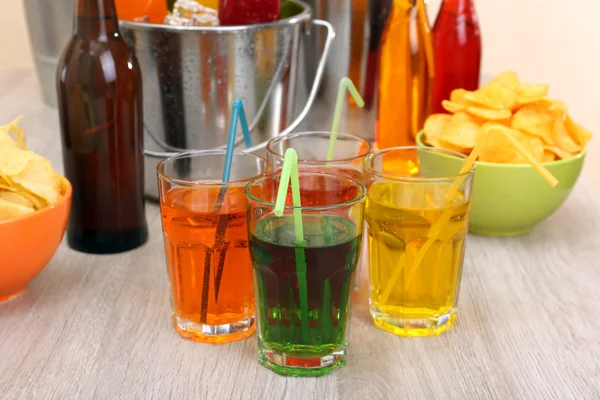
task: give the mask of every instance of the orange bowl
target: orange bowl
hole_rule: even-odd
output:
[[[66,229],[71,206],[72,186],[66,178],[61,177],[62,197],[53,205],[21,217],[0,222],[0,302],[9,300],[25,291],[29,282],[40,273],[53,257],[60,244]]]

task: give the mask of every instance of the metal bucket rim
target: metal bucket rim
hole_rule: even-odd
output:
[[[247,25],[225,26],[175,26],[163,24],[159,24],[139,22],[124,20],[119,21],[120,27],[132,30],[146,30],[163,31],[177,33],[195,32],[202,33],[210,33],[217,32],[221,33],[245,31],[257,31],[270,28],[284,26],[293,25],[310,20],[312,11],[309,5],[299,0],[292,0],[304,9],[294,16],[267,23]]]

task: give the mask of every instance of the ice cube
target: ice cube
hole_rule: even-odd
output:
[[[172,26],[218,26],[218,20],[216,17],[201,15],[193,15],[191,19],[181,17],[174,15],[168,15],[165,17],[164,24]]]
[[[164,23],[168,25],[177,26],[217,26],[219,22],[217,11],[211,8],[204,6],[193,0],[177,0],[174,5],[172,14],[168,15],[165,19]]]
[[[377,235],[387,247],[392,249],[399,250],[404,250],[405,248],[405,244],[403,240],[390,233],[389,233],[382,231]]]
[[[164,23],[165,25],[176,26],[190,26],[192,22],[188,19],[181,17],[177,15],[167,15],[165,18]]]
[[[275,239],[276,243],[287,246],[292,246],[296,244],[296,235],[292,224],[287,224],[277,230],[277,237],[273,239]]]
[[[180,17],[189,18],[194,14],[208,14],[216,16],[217,12],[216,10],[202,5],[194,0],[177,0],[174,4],[173,9],[174,13],[176,11],[180,13]]]
[[[219,24],[218,16],[210,14],[206,13],[201,13],[197,14],[193,14],[191,18],[192,24],[194,26],[218,26]]]

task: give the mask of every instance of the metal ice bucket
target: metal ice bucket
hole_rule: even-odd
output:
[[[246,26],[222,27],[182,27],[121,21],[121,32],[135,54],[142,72],[144,108],[146,195],[157,199],[156,166],[162,159],[178,152],[222,147],[226,146],[228,126],[233,102],[237,96],[243,100],[255,147],[249,151],[260,151],[271,137],[290,132],[299,124],[310,109],[320,83],[331,42],[335,35],[329,22],[311,19],[311,10],[306,4],[298,2],[295,15],[272,23]],[[327,39],[307,101],[299,114],[294,116],[298,78],[300,46],[304,36],[310,35],[314,25],[327,29]],[[239,134],[238,143],[243,142]]]
[[[28,28],[29,38],[32,48],[33,58],[38,80],[44,102],[49,106],[56,107],[57,100],[56,95],[56,70],[60,55],[72,34],[74,0],[63,0],[59,1],[49,0],[23,0],[23,6]]]

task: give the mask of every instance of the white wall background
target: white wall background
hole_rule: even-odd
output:
[[[0,69],[11,68],[33,68],[33,64],[30,55],[30,50],[21,0],[0,0]],[[62,0],[53,0],[57,2]]]
[[[586,162],[586,177],[600,187],[600,77],[600,2],[592,0],[488,0],[476,1],[483,37],[483,76],[488,77],[508,69],[516,71],[524,81],[535,83],[546,83],[550,85],[552,96],[562,99],[569,105],[573,117],[598,136],[590,143],[590,153]],[[0,69],[33,69],[21,0],[0,0]],[[429,0],[431,17],[433,17],[442,0]]]

